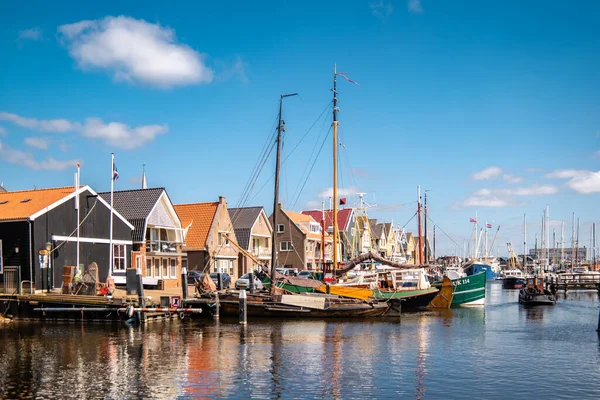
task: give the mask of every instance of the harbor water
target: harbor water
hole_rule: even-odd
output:
[[[15,322],[0,325],[2,352],[0,359],[0,394],[2,398],[89,399],[177,399],[213,398],[350,399],[358,398],[395,399],[507,399],[521,398],[600,399],[600,342],[598,334],[598,295],[595,291],[569,292],[567,299],[561,294],[555,306],[527,308],[518,304],[516,291],[503,290],[499,283],[488,283],[486,306],[404,314],[401,319],[335,320],[249,320],[247,326],[239,325],[237,320],[180,321],[176,319],[151,323],[141,326]]]

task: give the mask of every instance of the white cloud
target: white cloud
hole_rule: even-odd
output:
[[[7,132],[5,128],[1,126],[0,127],[0,136],[6,136],[7,134]]]
[[[27,167],[34,170],[63,170],[69,167],[75,166],[79,161],[77,160],[68,160],[62,161],[49,157],[42,161],[37,161],[32,154],[13,149],[0,142],[0,158],[9,163],[20,165]]]
[[[344,188],[338,188],[337,194],[339,199],[339,197],[348,196],[352,196],[359,192],[359,189],[353,186],[352,187]],[[330,187],[319,192],[318,197],[321,198],[328,198],[333,196],[333,189],[334,188]]]
[[[503,180],[508,183],[511,184],[521,183],[523,180],[523,178],[521,177],[509,174],[504,174],[503,176]]]
[[[474,180],[487,180],[495,178],[501,176],[502,172],[502,169],[498,167],[492,166],[491,166],[484,169],[473,174],[471,178]]]
[[[18,40],[31,40],[36,41],[40,39],[42,35],[42,30],[38,27],[34,27],[34,28],[23,30],[19,32]]]
[[[593,157],[598,158],[600,158],[600,150],[596,151],[593,155]]]
[[[391,2],[384,2],[384,0],[379,0],[379,2],[374,2],[370,4],[370,7],[373,15],[382,21],[387,21],[387,20],[393,12],[393,6]]]
[[[132,149],[144,146],[145,144],[154,140],[156,136],[167,133],[169,128],[165,125],[145,125],[132,128],[123,123],[113,122],[106,124],[99,118],[87,118],[82,130],[82,135],[89,138],[101,139],[108,145],[124,149]]]
[[[423,13],[423,9],[422,7],[421,0],[408,0],[408,10],[412,13]]]
[[[214,72],[204,64],[204,56],[188,46],[177,42],[175,31],[169,28],[124,16],[114,17],[109,16],[99,20],[85,21],[60,26],[58,30],[71,55],[82,69],[93,68],[107,69],[113,72],[115,79],[140,82],[163,87],[168,87],[201,83],[210,83],[213,79]]]
[[[528,187],[514,188],[486,189],[481,189],[473,193],[465,200],[457,204],[458,207],[491,207],[495,208],[504,207],[512,207],[522,205],[522,202],[517,201],[515,197],[538,196],[550,195],[558,193],[559,189],[555,186],[549,185],[534,184]]]
[[[64,119],[46,120],[40,120],[33,118],[26,118],[12,113],[0,112],[0,120],[4,120],[25,128],[47,132],[54,132],[63,133],[79,129],[80,125]]]
[[[557,170],[545,175],[546,178],[568,179],[566,186],[575,191],[582,194],[587,194],[600,192],[600,171],[596,172],[592,171],[582,170],[567,169],[565,170]]]
[[[43,150],[47,150],[49,145],[49,139],[47,138],[35,137],[29,137],[24,140],[24,143],[32,147]]]
[[[305,203],[305,208],[303,209],[307,210],[320,209],[322,205],[321,202],[320,202],[316,200],[310,200]],[[328,205],[327,206],[328,208]]]
[[[0,112],[0,120],[4,120],[9,121],[16,125],[30,129],[48,132],[65,132],[74,131],[85,137],[95,139],[101,139],[108,145],[124,149],[133,149],[141,147],[154,140],[157,136],[168,132],[168,125],[143,125],[132,128],[125,124],[118,122],[114,122],[104,123],[100,118],[87,118],[83,124],[63,119],[51,120],[39,120],[32,118],[25,118],[16,114],[4,112]],[[36,138],[31,137],[24,141],[29,145],[41,149],[48,149],[48,139]],[[58,146],[62,151],[66,151],[68,147],[63,142]]]

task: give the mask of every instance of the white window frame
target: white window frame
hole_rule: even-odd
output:
[[[221,246],[230,246],[230,242],[228,238],[224,237],[230,233],[226,231],[220,231],[218,234],[218,245]]]
[[[175,258],[170,258],[169,261],[169,267],[170,277],[173,278],[177,278],[177,259]]]
[[[294,249],[293,244],[292,242],[288,241],[284,241],[280,242],[280,251],[291,251]],[[284,243],[287,246],[285,246],[286,248],[284,250]]]
[[[150,277],[153,275],[153,266],[152,259],[151,257],[147,257],[146,260],[146,265],[145,276]]]
[[[283,224],[278,224],[277,227],[277,233],[284,233],[285,229],[285,225]]]
[[[116,271],[122,272],[126,271],[127,266],[126,263],[127,259],[126,254],[126,245],[114,244],[113,247],[113,272]],[[122,267],[117,267],[118,263],[117,264],[117,260],[122,260]]]
[[[160,259],[161,267],[161,277],[166,278],[170,277],[169,276],[169,267],[170,269],[169,260],[166,258],[162,258]],[[166,269],[165,267],[166,264]]]

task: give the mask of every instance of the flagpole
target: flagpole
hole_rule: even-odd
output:
[[[113,203],[114,181],[114,153],[111,153],[111,185],[110,208],[110,227],[109,256],[109,269],[108,276],[110,277],[112,274],[114,265],[113,248]]]
[[[79,192],[80,182],[80,165],[78,162],[77,166],[76,181],[75,193],[76,191],[75,205],[77,212],[77,239],[76,260],[76,270],[80,271],[79,270],[80,266],[80,196]]]

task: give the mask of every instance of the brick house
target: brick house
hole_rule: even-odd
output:
[[[234,229],[229,214],[226,201],[224,196],[220,196],[218,202],[210,202],[174,205],[175,209],[181,220],[184,228],[185,242],[184,252],[188,270],[197,270],[207,272],[225,272],[230,275],[233,283],[239,277],[238,270],[238,260],[239,252],[238,248],[231,244],[229,238],[237,243]]]
[[[161,188],[152,188],[150,189],[141,189],[117,191],[113,191],[113,207],[131,223],[135,228],[132,235],[133,249],[131,256],[131,267],[136,268],[141,268],[144,285],[155,286],[159,288],[175,288],[181,286],[181,280],[183,233],[181,222],[165,189]],[[110,192],[98,193],[103,199],[110,203]],[[126,284],[124,277],[115,278],[115,284]]]
[[[272,228],[270,223],[262,206],[256,207],[232,208],[228,209],[233,226],[238,245],[257,259],[264,265],[270,264],[272,247],[271,248],[272,232]],[[238,277],[257,267],[256,263],[249,257],[240,252],[238,259]]]
[[[275,227],[277,234],[277,245],[278,254],[277,258],[279,267],[303,269],[312,269],[319,270],[323,269],[322,254],[322,234],[321,225],[313,218],[309,215],[283,210],[279,204],[277,219],[277,227]],[[330,234],[325,232],[325,263],[332,263],[332,246],[333,240]],[[269,219],[272,224],[272,216]]]

